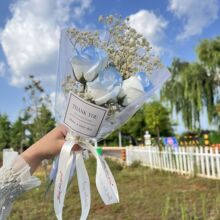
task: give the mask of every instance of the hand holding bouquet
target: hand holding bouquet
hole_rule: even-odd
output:
[[[152,55],[150,46],[147,40],[128,25],[130,21],[127,19],[124,21],[119,17],[110,16],[106,17],[100,16],[99,20],[104,26],[104,32],[98,33],[99,32],[80,31],[73,28],[66,29],[62,31],[60,45],[60,55],[59,62],[55,111],[57,121],[66,125],[69,129],[67,140],[62,149],[57,166],[54,199],[54,205],[56,214],[58,219],[62,219],[62,211],[66,188],[72,167],[76,168],[82,207],[82,212],[81,219],[86,219],[90,208],[90,189],[89,178],[83,161],[82,152],[73,153],[71,150],[72,146],[77,143],[81,147],[90,151],[97,159],[96,185],[100,195],[105,204],[111,204],[119,201],[118,193],[115,181],[108,166],[103,157],[97,154],[91,143],[103,139],[129,119],[143,104],[169,77],[169,73],[167,69],[163,67],[158,58]]]

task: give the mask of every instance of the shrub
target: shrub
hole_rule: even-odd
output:
[[[141,161],[137,160],[135,162],[134,160],[130,166],[132,168],[137,168],[141,166]]]

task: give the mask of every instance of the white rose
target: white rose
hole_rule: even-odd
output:
[[[108,58],[107,59],[107,54],[102,50],[98,48],[92,47],[94,46],[90,46],[85,48],[75,56],[73,57],[72,62],[72,66],[76,79],[80,81],[90,81],[94,80],[98,73],[106,67]]]
[[[123,98],[123,101],[122,105],[125,106],[129,105],[131,103],[139,97],[145,93],[144,88],[141,82],[137,77],[133,76],[131,76],[131,77],[123,81],[121,90],[120,91],[118,96],[119,98]]]
[[[90,97],[92,97],[95,102],[97,105],[101,105],[106,103],[110,100],[116,99],[117,95],[118,96],[121,86],[122,82],[122,78],[119,72],[113,67],[109,67],[101,72],[95,80],[87,83],[87,91]]]

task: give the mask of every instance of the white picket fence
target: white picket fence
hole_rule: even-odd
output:
[[[129,167],[134,161],[141,161],[142,165],[157,169],[169,171],[174,172],[181,174],[197,175],[203,177],[216,179],[220,179],[220,152],[218,148],[204,147],[181,147],[175,151],[168,147],[164,148],[161,150],[157,147],[126,147],[126,162]]]

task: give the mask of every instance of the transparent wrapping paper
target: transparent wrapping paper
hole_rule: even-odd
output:
[[[76,78],[72,64],[72,62],[77,53],[74,47],[74,42],[72,41],[67,29],[63,29],[61,35],[60,44],[59,59],[59,63],[57,79],[57,87],[55,107],[55,115],[57,123],[62,123],[66,112],[66,106],[68,102],[69,96],[70,91],[79,96],[80,87],[83,91],[83,86],[77,78]],[[160,68],[155,69],[150,73],[145,73],[150,84],[146,90],[129,104],[130,105],[122,106],[118,110],[113,113],[108,112],[108,115],[103,122],[97,135],[95,138],[85,137],[94,141],[99,141],[108,136],[112,132],[124,124],[146,101],[149,98],[155,93],[155,91],[159,90],[166,80],[170,77],[170,73],[165,67],[161,65]],[[72,134],[76,136],[85,136],[75,131],[71,130]],[[118,91],[118,96],[114,97],[113,102],[117,102],[117,98],[120,99],[119,93]],[[84,91],[84,93],[87,88],[88,91],[88,87],[86,84]],[[94,81],[88,81],[87,84],[90,84]],[[68,88],[65,90],[64,86],[65,84]],[[91,102],[95,105],[97,103]],[[100,106],[106,107],[101,104]],[[126,89],[125,92],[126,95]]]
[[[118,27],[127,29],[123,33],[126,39],[130,41],[129,32],[136,37],[131,43],[131,48],[128,48],[124,55],[120,53],[120,45],[123,45],[122,49],[124,49],[123,36],[118,42],[118,37],[120,33],[110,31],[114,36],[116,41],[111,42],[101,38],[101,34],[94,34],[90,32],[81,32],[75,29],[65,29],[61,32],[56,96],[55,111],[56,122],[65,124],[69,131],[66,138],[66,142],[62,148],[58,163],[56,163],[51,176],[56,176],[54,195],[54,207],[57,218],[61,220],[66,189],[71,171],[71,166],[76,169],[81,201],[82,210],[81,219],[86,219],[88,215],[91,202],[90,187],[89,178],[83,160],[82,152],[75,153],[71,151],[73,145],[78,144],[84,149],[89,150],[95,157],[97,161],[96,184],[99,193],[103,201],[107,205],[119,202],[119,197],[117,187],[113,176],[107,164],[102,156],[98,155],[91,142],[99,141],[124,124],[144,103],[149,98],[160,88],[170,75],[168,70],[160,64],[156,65],[154,58],[148,51],[150,47],[144,38],[138,35],[134,35],[135,31],[128,28],[124,22]],[[139,47],[136,51],[132,45],[138,45]],[[151,71],[145,71],[152,66]],[[117,25],[113,27],[117,31]],[[115,21],[118,25],[121,22]],[[111,20],[109,24],[113,24]]]

